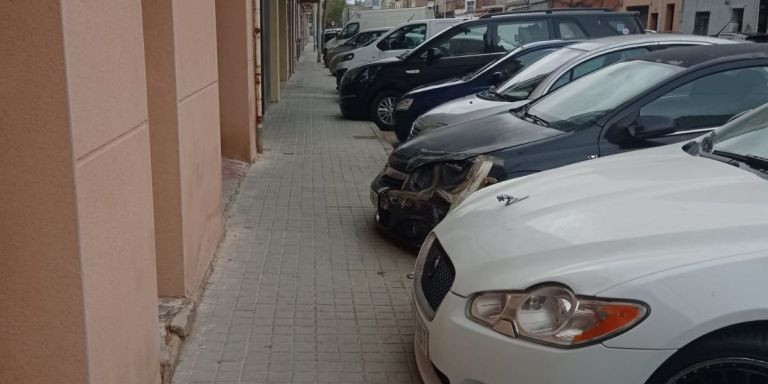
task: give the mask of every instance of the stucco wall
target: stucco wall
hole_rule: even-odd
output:
[[[710,12],[709,22],[708,35],[712,35],[717,33],[725,27],[724,32],[732,32],[725,26],[730,22],[732,9],[737,8],[744,8],[743,25],[744,32],[756,32],[759,2],[755,0],[730,0],[725,2],[718,0],[686,0],[684,4],[683,13],[683,23],[682,31],[685,33],[692,33],[694,29],[695,17],[696,12]]]
[[[0,174],[6,182],[0,189],[2,248],[0,290],[0,383],[72,383],[139,384],[159,382],[159,351],[152,198],[140,0],[84,0],[55,2],[2,2],[0,12],[5,26],[0,50],[16,54],[3,56],[2,138],[3,146]]]
[[[159,295],[172,297],[189,296],[198,291],[203,277],[209,266],[222,232],[221,213],[221,154],[219,112],[215,0],[144,0],[144,33],[150,37],[145,42],[150,127],[151,135],[153,181],[157,235],[157,274]]]
[[[5,53],[0,71],[0,140],[4,144],[0,157],[0,251],[0,378],[0,383],[81,383],[86,380],[87,366],[84,305],[78,234],[75,183],[69,113],[60,5],[56,2],[2,1],[0,5],[0,25],[4,26],[0,39],[0,51]],[[46,369],[40,369],[39,361],[46,361]]]
[[[221,126],[222,156],[252,163],[256,154],[256,96],[254,75],[253,32],[253,0],[216,0],[217,38],[218,61],[220,120]]]

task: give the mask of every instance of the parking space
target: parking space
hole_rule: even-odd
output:
[[[200,306],[194,328],[183,349],[173,383],[282,383],[293,382],[348,383],[403,383],[418,382],[412,351],[413,324],[407,275],[411,270],[415,256],[386,241],[374,226],[368,186],[386,158],[387,145],[381,142],[368,122],[342,120],[339,116],[333,79],[308,50],[297,72],[285,88],[285,99],[267,111],[264,153],[246,175],[227,219],[227,230]]]

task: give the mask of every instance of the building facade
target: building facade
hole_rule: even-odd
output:
[[[702,35],[716,35],[720,33],[734,33],[745,34],[766,33],[768,25],[768,0],[729,0],[725,1],[701,0],[686,0],[684,4],[682,29],[683,33],[692,33]]]
[[[165,339],[159,331],[159,299],[178,298],[193,304],[199,296],[222,233],[222,156],[248,163],[256,161],[264,106],[280,100],[280,88],[295,70],[297,56],[308,37],[307,22],[309,8],[295,0],[68,0],[34,1],[10,0],[0,2],[0,51],[4,52],[0,76],[0,178],[0,274],[0,383],[153,384],[169,380],[172,369],[160,370]]]
[[[671,33],[681,32],[682,28],[681,22],[682,18],[682,0],[624,0],[622,10],[638,12],[640,19],[646,29],[658,32]],[[688,2],[686,1],[686,7]]]

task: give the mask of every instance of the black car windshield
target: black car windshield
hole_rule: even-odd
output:
[[[668,64],[638,60],[633,60],[612,65],[580,78],[545,96],[526,109],[526,114],[546,123],[547,126],[564,131],[571,131],[595,122],[618,106],[644,91],[664,81],[673,74],[683,70],[683,68]]]
[[[756,111],[733,123],[713,132],[705,141],[708,141],[706,151],[717,154],[724,154],[735,155],[745,157],[756,157],[764,159],[768,159],[768,103]]]
[[[540,81],[547,75],[573,58],[585,52],[584,51],[567,47],[564,47],[546,56],[525,68],[499,87],[495,92],[503,96],[508,99],[519,100],[526,99]]]

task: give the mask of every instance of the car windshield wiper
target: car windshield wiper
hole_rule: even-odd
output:
[[[538,125],[549,127],[549,122],[542,118],[533,114],[529,113],[530,104],[522,108],[518,115],[523,119],[530,121]]]
[[[750,154],[740,154],[723,151],[715,150],[711,152],[711,154],[726,158],[731,159],[744,164],[748,166],[753,169],[757,170],[764,173],[768,173],[768,158]]]

